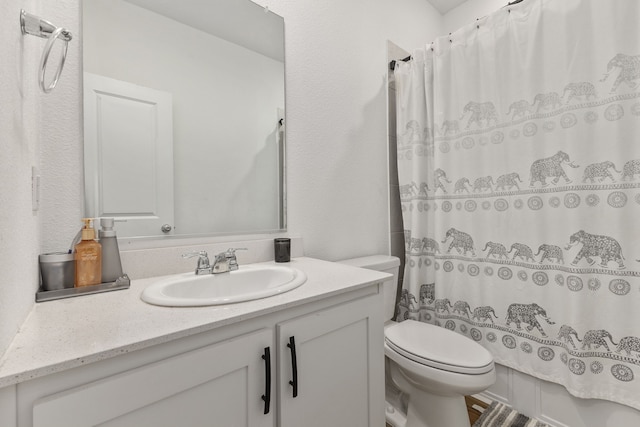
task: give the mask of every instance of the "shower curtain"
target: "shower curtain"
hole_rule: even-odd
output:
[[[640,2],[633,0],[526,0],[518,5],[508,6],[413,53],[411,62],[396,65],[398,165],[406,248],[405,278],[398,306],[397,320],[412,319],[433,323],[465,335],[489,349],[498,363],[564,386],[576,397],[608,399],[640,409],[640,206]]]

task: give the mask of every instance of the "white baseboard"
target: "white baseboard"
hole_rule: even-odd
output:
[[[596,399],[582,399],[572,396],[562,386],[535,378],[531,376],[501,365],[496,365],[497,381],[491,388],[479,394],[473,396],[487,403],[498,401],[508,405],[525,415],[536,418],[552,427],[631,427],[640,426],[640,412],[627,406],[608,401]]]

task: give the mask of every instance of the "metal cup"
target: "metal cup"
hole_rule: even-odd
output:
[[[49,291],[74,287],[75,271],[74,255],[66,252],[54,252],[54,253],[39,254],[39,261],[42,283],[42,290]]]

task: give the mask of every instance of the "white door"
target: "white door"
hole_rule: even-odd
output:
[[[383,327],[381,318],[382,308],[375,303],[376,299],[365,298],[356,302],[345,304],[278,324],[277,335],[279,358],[279,382],[278,387],[280,427],[325,427],[332,426],[371,427],[384,426],[384,365],[382,341]]]
[[[173,191],[173,133],[172,94],[85,72],[84,83],[85,208],[89,217],[110,217],[127,221],[117,223],[118,237],[160,235],[165,224],[173,228],[174,220]],[[163,234],[173,234],[171,230]]]
[[[267,366],[263,356],[266,348],[272,349],[272,329],[265,329],[241,336],[180,355],[41,399],[33,405],[33,427],[87,427],[91,426],[114,427],[150,426],[157,427],[194,427],[213,426],[236,427],[274,427],[274,401],[267,409],[265,399],[267,384],[271,385],[268,395],[276,388],[267,381],[267,373],[273,365]]]

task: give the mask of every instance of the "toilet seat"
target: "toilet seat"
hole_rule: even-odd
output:
[[[450,330],[433,325],[412,320],[407,320],[385,328],[385,341],[389,348],[399,354],[419,364],[455,373],[477,375],[484,374],[494,369],[493,356],[484,347],[468,338]]]

